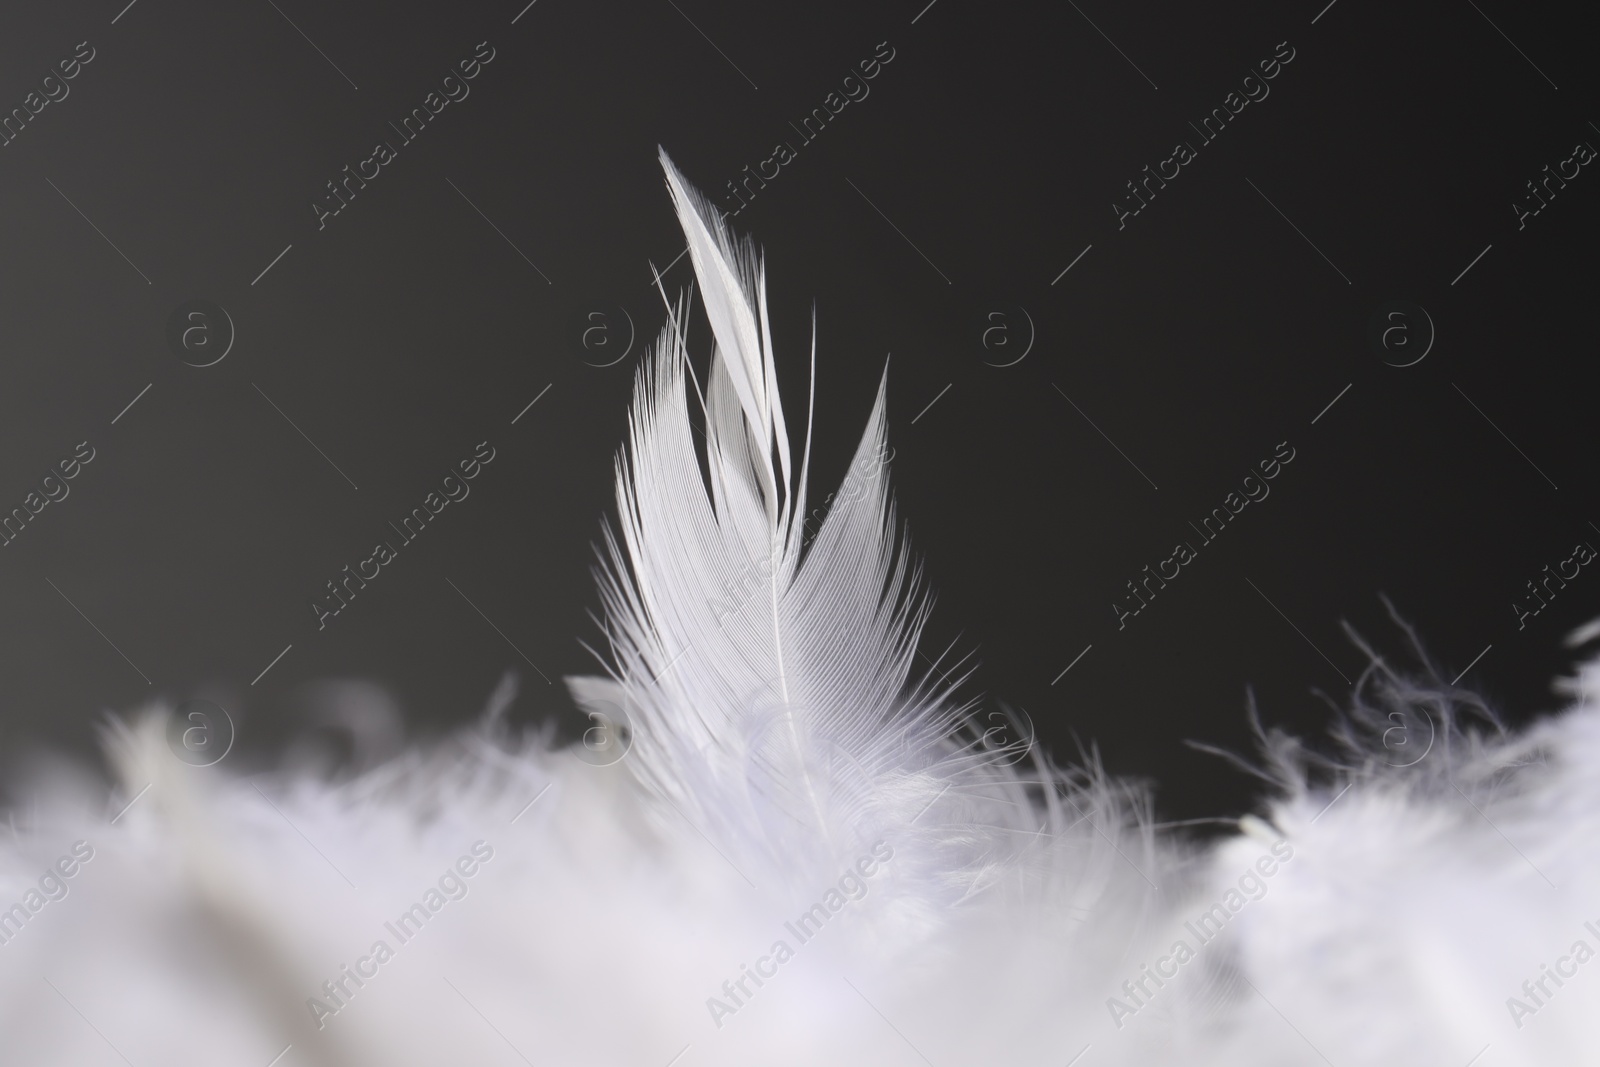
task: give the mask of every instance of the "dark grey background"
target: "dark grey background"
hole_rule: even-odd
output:
[[[1520,632],[1511,602],[1582,539],[1600,545],[1592,453],[1593,246],[1600,180],[1589,166],[1520,232],[1511,203],[1581,140],[1598,145],[1590,30],[1570,9],[1460,3],[974,5],[963,0],[878,4],[596,3],[335,4],[114,0],[13,11],[0,38],[0,109],[13,107],[85,39],[96,56],[0,155],[0,508],[13,508],[84,439],[97,456],[0,556],[0,743],[13,756],[35,740],[87,748],[100,711],[207,693],[238,721],[240,761],[272,750],[297,726],[308,681],[363,676],[390,686],[418,734],[469,721],[507,666],[524,674],[517,719],[577,721],[558,678],[591,669],[592,556],[639,356],[664,319],[650,276],[683,249],[654,156],[659,143],[708,194],[763,158],[882,41],[895,58],[734,221],[766,247],[784,382],[801,408],[811,302],[819,313],[817,485],[841,478],[888,354],[896,495],[940,600],[928,646],[977,650],[976,690],[1025,709],[1053,751],[1097,741],[1110,769],[1159,778],[1162,814],[1180,819],[1241,811],[1252,783],[1183,740],[1246,746],[1243,692],[1254,685],[1266,719],[1317,733],[1327,719],[1311,688],[1342,695],[1363,661],[1338,632],[1341,618],[1398,651],[1377,596],[1390,595],[1453,675],[1489,648],[1470,673],[1516,719],[1554,704],[1547,682],[1571,661],[1559,638],[1600,605],[1600,579],[1585,571]],[[416,543],[320,632],[308,602],[485,438],[498,457]],[[1112,602],[1285,439],[1297,458],[1144,612],[1119,631]],[[310,204],[485,39],[495,60],[320,232]],[[1296,58],[1120,232],[1111,203],[1284,40]],[[167,318],[191,298],[224,306],[237,340],[218,365],[187,367],[166,343]],[[1425,307],[1438,337],[1420,364],[1388,367],[1366,337],[1372,314],[1396,299]]]

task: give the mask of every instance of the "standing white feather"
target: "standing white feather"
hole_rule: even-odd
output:
[[[956,737],[967,708],[951,699],[949,681],[912,677],[928,603],[898,532],[887,489],[883,384],[852,463],[853,501],[830,511],[807,546],[805,522],[811,427],[797,474],[776,379],[762,261],[751,245],[736,240],[663,155],[662,160],[715,339],[705,396],[691,395],[684,309],[674,308],[651,361],[639,372],[628,451],[617,467],[621,543],[607,535],[611,563],[602,586],[614,658],[614,680],[573,679],[575,696],[598,714],[623,707],[636,733],[630,765],[655,794],[738,858],[796,885],[853,856],[876,837],[916,835],[939,837],[930,804],[965,805],[966,858],[951,855],[948,839],[923,874],[942,885],[934,896],[967,895],[984,865],[977,856],[996,847],[994,829],[1036,831],[1030,806],[1018,803],[1020,776],[1000,770],[994,754]],[[704,406],[705,462],[696,451],[691,400]],[[901,869],[920,867],[913,849]],[[991,809],[972,819],[974,803]]]

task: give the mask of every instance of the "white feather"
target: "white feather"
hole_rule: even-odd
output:
[[[573,692],[591,705],[620,699],[635,731],[630,767],[666,805],[689,819],[743,868],[785,884],[850,861],[875,839],[905,829],[946,792],[974,813],[957,833],[941,830],[941,813],[930,811],[905,846],[904,868],[943,884],[937,896],[967,896],[993,856],[1009,851],[992,830],[1037,830],[1014,773],[999,771],[994,756],[954,738],[966,708],[950,701],[949,682],[913,678],[917,645],[928,607],[895,526],[883,464],[885,391],[882,387],[855,456],[856,500],[829,513],[804,551],[809,438],[799,477],[791,476],[783,406],[776,388],[761,261],[752,248],[735,241],[662,158],[716,339],[705,397],[690,394],[684,315],[674,312],[638,381],[628,449],[617,474],[621,541],[609,540],[610,566],[603,588],[618,690],[584,679]],[[705,468],[696,450],[690,402],[704,410]]]

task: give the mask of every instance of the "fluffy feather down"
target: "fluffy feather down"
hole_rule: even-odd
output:
[[[1270,800],[1236,835],[1204,849],[1154,829],[1139,789],[1018,746],[986,747],[945,679],[914,669],[927,602],[898,532],[881,462],[886,423],[883,387],[857,450],[864,494],[803,543],[810,430],[796,468],[774,368],[761,262],[663,160],[716,342],[703,392],[692,379],[681,303],[640,375],[618,482],[618,534],[605,534],[606,677],[569,680],[574,697],[612,729],[625,723],[633,750],[616,762],[503,729],[504,688],[479,728],[340,782],[291,770],[249,778],[177,764],[166,750],[161,708],[107,737],[119,784],[110,801],[87,773],[54,768],[0,845],[0,907],[22,900],[23,914],[0,913],[0,1023],[6,1062],[316,1064],[426,1063],[737,1064],[1467,1064],[1543,1064],[1592,1062],[1590,1025],[1600,1004],[1600,965],[1573,964],[1575,941],[1600,949],[1599,784],[1589,769],[1600,755],[1600,660],[1572,682],[1579,704],[1517,736],[1500,730],[1474,695],[1431,677],[1409,678],[1374,656],[1328,758],[1281,734],[1261,733]],[[77,840],[94,854],[41,896],[41,872]],[[1392,729],[1428,721],[1425,757],[1397,759]],[[1540,965],[1579,968],[1553,984]],[[1516,1012],[1527,978],[1539,1003]]]

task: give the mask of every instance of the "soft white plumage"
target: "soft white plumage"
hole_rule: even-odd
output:
[[[939,671],[918,670],[917,645],[927,608],[888,503],[883,388],[852,463],[853,492],[806,542],[809,427],[797,450],[778,394],[760,260],[664,162],[716,343],[704,389],[692,378],[680,303],[639,378],[603,582],[609,677],[569,680],[575,699],[596,716],[599,747],[551,750],[547,735],[513,739],[500,722],[515,686],[501,687],[481,728],[340,783],[290,771],[248,779],[180,764],[167,750],[159,708],[108,739],[120,782],[111,802],[87,773],[53,766],[0,845],[0,907],[24,907],[0,932],[0,1059],[7,1063],[146,1064],[474,1064],[1204,1064],[1540,1064],[1593,1062],[1600,966],[1574,947],[1600,952],[1600,717],[1600,661],[1573,683],[1578,705],[1518,736],[1503,735],[1466,690],[1410,680],[1375,657],[1342,724],[1343,756],[1318,760],[1286,736],[1262,735],[1272,799],[1237,835],[1205,850],[1153,830],[1138,790],[982,733]],[[1427,719],[1427,756],[1396,762],[1385,731]],[[80,840],[93,857],[52,868]]]

